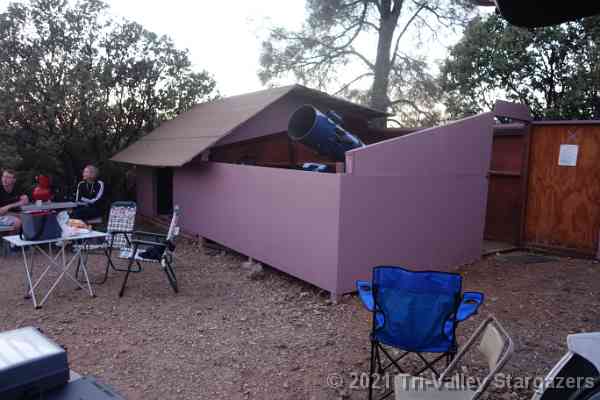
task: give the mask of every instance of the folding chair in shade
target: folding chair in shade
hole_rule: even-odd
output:
[[[158,264],[165,273],[170,284],[175,293],[179,291],[173,263],[175,246],[174,242],[179,233],[179,206],[175,205],[169,229],[167,235],[154,233],[138,231],[134,232],[133,240],[131,240],[131,248],[121,250],[120,257],[129,259],[128,266],[119,294],[119,298],[123,296],[128,279],[131,272],[141,272],[143,269],[142,263],[149,263]],[[134,263],[137,265],[137,269],[132,268]]]
[[[137,207],[136,202],[124,201],[119,201],[111,204],[106,230],[107,235],[104,241],[99,244],[95,244],[75,245],[78,246],[84,246],[84,250],[96,250],[100,249],[104,251],[107,257],[107,262],[104,276],[101,281],[92,283],[99,284],[104,283],[107,279],[110,267],[116,271],[127,271],[127,269],[115,267],[111,256],[112,250],[123,251],[121,250],[131,248],[131,241],[134,230]],[[84,252],[86,259],[87,261],[87,252]]]
[[[513,341],[500,323],[491,315],[480,325],[457,355],[439,377],[435,381],[403,374],[397,375],[394,380],[395,398],[409,400],[474,400],[479,399],[488,386],[510,358],[513,352]],[[478,343],[478,351],[483,355],[484,361],[489,370],[487,375],[482,379],[472,379],[473,377],[465,377],[456,373],[458,366],[462,363],[464,356]],[[481,382],[476,387],[475,382]]]
[[[405,372],[399,362],[410,354],[415,354],[424,366],[414,374],[418,375],[430,369],[435,376],[439,375],[435,365],[445,358],[448,364],[457,350],[455,331],[458,323],[474,315],[483,301],[483,294],[478,292],[466,292],[462,295],[462,278],[459,274],[429,271],[414,272],[403,268],[390,266],[374,267],[372,282],[356,281],[359,296],[365,307],[373,313],[372,321],[369,399],[372,399],[374,370],[382,374],[394,368],[401,373]],[[401,355],[394,355],[391,348],[399,350]],[[424,353],[434,353],[433,359],[430,354],[426,358]],[[389,396],[390,391],[381,398]]]

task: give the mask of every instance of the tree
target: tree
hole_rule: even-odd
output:
[[[50,173],[63,179],[68,184],[75,183],[86,162],[99,163],[104,179],[113,183],[118,189],[123,181],[124,169],[107,161],[111,156],[157,126],[160,122],[190,108],[196,102],[210,99],[214,94],[215,82],[207,72],[193,72],[187,51],[177,50],[169,38],[158,36],[132,21],[115,22],[108,17],[106,4],[98,0],[84,0],[72,6],[65,0],[32,0],[28,3],[12,3],[0,17],[0,124],[2,163],[31,174]]]
[[[449,114],[454,118],[490,110],[497,97],[504,97],[510,100],[527,104],[536,119],[581,119],[600,118],[600,17],[595,17],[530,31],[511,26],[494,14],[484,19],[476,18],[469,25],[462,40],[453,47],[441,71],[442,86],[447,92],[445,103]]]
[[[301,31],[292,32],[282,28],[273,28],[268,40],[264,42],[260,62],[259,78],[265,83],[291,73],[302,83],[325,89],[336,79],[342,83],[340,89],[335,92],[357,100],[379,110],[386,111],[390,109],[398,114],[403,121],[408,123],[437,118],[433,110],[437,96],[437,86],[429,70],[426,57],[415,53],[413,49],[420,46],[424,41],[438,38],[436,34],[465,23],[473,8],[471,2],[463,0],[307,0],[307,18]],[[369,79],[371,83],[368,90],[361,90],[359,85]],[[375,53],[365,43],[372,43],[372,38],[377,43]]]

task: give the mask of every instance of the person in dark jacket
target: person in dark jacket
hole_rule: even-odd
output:
[[[28,203],[29,199],[27,195],[19,193],[15,186],[16,180],[16,174],[14,170],[6,169],[2,171],[2,174],[0,188],[0,227],[8,227],[12,228],[12,233],[17,233],[21,226],[21,221],[16,214],[13,213],[12,210]]]
[[[76,201],[84,204],[76,208],[71,214],[71,218],[80,219],[85,221],[97,218],[102,216],[104,200],[105,190],[104,182],[98,179],[99,169],[93,165],[87,165],[83,171],[83,179],[77,186]]]

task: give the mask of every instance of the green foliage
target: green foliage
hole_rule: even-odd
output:
[[[279,27],[272,30],[269,39],[263,43],[259,76],[263,83],[272,82],[291,74],[300,82],[323,90],[340,88],[332,93],[366,104],[376,109],[394,112],[405,125],[417,125],[433,123],[439,116],[435,110],[439,97],[439,89],[427,62],[427,52],[432,41],[439,41],[443,34],[463,26],[473,9],[472,2],[461,0],[307,0],[307,16],[302,30],[295,32]]]
[[[108,18],[106,5],[98,0],[83,0],[72,6],[65,0],[32,0],[28,3],[12,3],[0,17],[0,158],[2,165],[22,171],[26,180],[39,173],[46,173],[69,185],[77,181],[84,165],[91,162],[96,164],[102,169],[102,178],[112,185],[115,197],[121,195],[124,187],[126,167],[107,161],[111,156],[157,126],[162,120],[170,118],[188,109],[195,103],[214,97],[215,82],[207,72],[193,72],[187,51],[177,50],[169,37],[160,37],[136,23],[127,21],[117,22]]]
[[[600,119],[600,18],[595,17],[530,31],[511,26],[497,16],[493,15],[485,19],[475,19],[469,25],[462,40],[453,47],[442,69],[442,86],[447,92],[445,103],[450,116],[459,117],[490,110],[497,97],[527,104],[536,119]]]

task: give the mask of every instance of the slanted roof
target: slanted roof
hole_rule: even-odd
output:
[[[359,113],[369,119],[386,115],[388,114],[355,104],[300,85],[290,85],[221,99],[196,105],[190,110],[181,114],[172,120],[163,123],[156,129],[140,139],[111,158],[114,161],[147,166],[182,166],[226,136],[233,132],[236,128],[281,98],[292,93],[308,96],[317,99],[323,104],[331,104],[332,108],[344,113]]]

